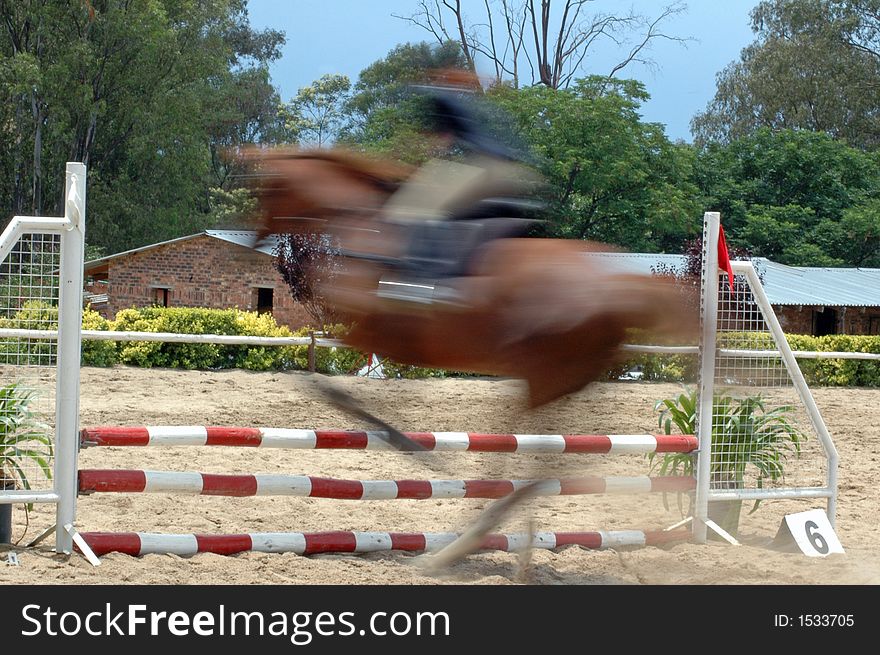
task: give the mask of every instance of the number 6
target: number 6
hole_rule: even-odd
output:
[[[828,544],[824,537],[818,531],[818,525],[812,521],[806,521],[804,525],[808,539],[809,539],[814,549],[821,554],[827,554],[829,550]]]

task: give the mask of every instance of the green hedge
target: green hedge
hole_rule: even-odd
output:
[[[617,380],[627,372],[637,367],[642,372],[641,380],[657,382],[679,382],[692,381],[696,379],[699,371],[699,358],[695,355],[636,354],[629,358],[606,373],[605,379],[611,381]]]
[[[249,370],[309,370],[308,345],[288,346],[262,346],[170,343],[138,341],[123,342],[83,340],[82,365],[104,367],[119,364],[144,367],[159,367],[197,369],[243,368]],[[149,308],[121,310],[112,321],[104,319],[96,312],[86,308],[83,317],[83,329],[102,330],[281,337],[307,337],[314,330],[306,326],[292,333],[287,327],[277,325],[271,315],[230,309],[224,310],[197,308]],[[315,371],[328,374],[351,374],[367,364],[368,355],[345,347],[316,347],[315,352]],[[409,378],[444,377],[455,373],[400,364],[385,360],[382,365],[388,376]],[[348,329],[343,324],[326,327],[322,335],[327,338],[343,339]]]
[[[819,386],[852,386],[875,387],[880,386],[880,360],[828,359],[798,359],[800,366],[808,383]],[[880,336],[834,335],[819,337],[804,335],[786,335],[792,350],[880,353]]]
[[[54,365],[56,361],[56,343],[51,340],[39,340],[23,338],[2,338],[0,342],[0,363],[20,365]],[[42,330],[58,330],[58,309],[45,302],[37,300],[28,300],[10,317],[0,319],[0,328],[13,329]]]
[[[81,361],[83,365],[105,367],[112,366],[118,362],[118,350],[116,341],[90,340],[81,340]],[[112,330],[112,325],[97,312],[87,308],[83,311],[82,330],[107,331]]]
[[[194,369],[215,369],[238,368],[250,370],[280,370],[294,367],[294,347],[171,343],[159,342],[131,341],[117,343],[117,357],[119,363],[136,366]],[[245,335],[273,337],[291,336],[290,330],[283,326],[278,326],[271,315],[230,309],[224,310],[197,308],[150,308],[128,309],[119,312],[109,328],[118,331],[159,332],[187,334]]]
[[[315,370],[320,373],[331,374],[346,374],[353,373],[366,364],[367,356],[353,349],[338,347],[316,347],[315,352]],[[308,355],[309,345],[292,346],[294,367],[303,370],[308,370]],[[326,338],[342,339],[347,331],[347,327],[343,325],[336,325],[325,328],[323,335]],[[309,336],[313,328],[305,327],[293,332],[294,336]]]
[[[180,344],[157,342],[124,342],[83,340],[82,365],[104,367],[119,364],[137,366],[193,369],[308,370],[308,346],[264,346],[200,344]],[[293,332],[277,324],[271,315],[233,309],[175,308],[151,308],[121,310],[111,322],[90,309],[83,311],[83,329],[279,337],[309,335],[310,327]],[[880,361],[832,359],[798,359],[808,383],[818,386],[880,386]],[[615,380],[634,367],[639,366],[644,381],[685,382],[696,380],[699,363],[695,355],[636,354],[606,373],[605,380]],[[822,337],[786,335],[792,350],[880,353],[880,336],[831,335]],[[351,349],[319,347],[315,349],[316,371],[328,374],[351,374],[367,363],[367,355]],[[57,329],[57,309],[39,301],[31,301],[9,318],[0,318],[0,328]],[[0,352],[0,363],[53,363],[54,349],[52,342],[23,344],[25,340],[6,339]],[[412,379],[471,375],[466,373],[411,366],[383,360],[386,376]],[[750,342],[770,342],[767,333],[725,333],[718,346]],[[344,339],[347,328],[341,324],[326,329],[325,337]]]
[[[799,358],[798,362],[807,382],[815,386],[850,386],[873,387],[880,386],[880,361],[845,359],[811,359]],[[686,382],[696,380],[698,371],[698,358],[694,355],[664,355],[645,354],[632,357],[607,374],[606,379],[614,380],[635,366],[641,366],[642,379],[647,381]],[[844,335],[831,335],[820,337],[805,335],[785,335],[793,351],[853,352],[880,353],[880,336]],[[725,333],[719,338],[718,347],[741,347],[745,343],[772,349],[771,337],[766,333]]]

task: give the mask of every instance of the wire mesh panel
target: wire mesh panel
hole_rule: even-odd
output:
[[[795,372],[791,371],[781,352],[785,344],[778,344],[768,322],[767,313],[773,310],[769,307],[762,307],[752,288],[752,282],[745,273],[737,273],[731,285],[725,274],[718,280],[718,326],[712,419],[712,460],[710,489],[758,489],[824,487],[828,478],[828,456],[815,423],[803,401],[801,394],[809,391],[795,387]]]
[[[737,531],[740,521],[753,513],[744,511],[743,501],[754,501],[753,510],[764,500],[784,501],[776,505],[783,513],[799,511],[790,505],[795,499],[825,499],[830,522],[835,522],[838,453],[760,281],[760,274],[750,262],[728,262],[719,213],[707,212],[704,223],[701,308],[701,355],[697,426],[700,447],[697,458],[697,488],[695,496],[694,539],[703,542],[707,537],[707,528]],[[762,528],[777,529],[779,513],[761,512]],[[777,517],[776,525],[766,520],[771,514]]]
[[[52,490],[51,473],[54,461],[55,397],[55,384],[57,357],[57,340],[32,337],[27,332],[58,330],[59,274],[61,239],[60,234],[26,233],[20,236],[0,265],[0,388],[0,493],[5,495],[28,489],[37,490]]]

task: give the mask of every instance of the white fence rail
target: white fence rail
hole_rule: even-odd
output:
[[[310,345],[313,340],[309,337],[265,337],[240,335],[192,334],[157,332],[115,331],[81,330],[82,340],[111,341],[144,341],[178,343],[202,343],[224,345],[284,346]],[[833,351],[791,351],[794,357],[800,359],[847,359],[880,360],[880,353]],[[624,344],[621,349],[627,352],[653,354],[699,355],[699,346],[666,346],[631,344]],[[58,330],[37,330],[0,328],[0,338],[23,338],[49,340],[57,340]],[[717,350],[721,356],[734,357],[754,357],[759,356],[778,357],[782,354],[777,350],[763,350],[729,349],[722,348]],[[332,338],[316,337],[313,343],[318,347],[346,347],[344,341]]]

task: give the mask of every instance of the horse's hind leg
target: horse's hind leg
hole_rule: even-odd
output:
[[[324,396],[340,409],[370,423],[375,426],[380,428],[380,434],[384,436],[384,440],[396,449],[403,451],[421,452],[429,450],[424,446],[412,439],[399,430],[363,409],[351,395],[323,381],[316,384]]]
[[[470,527],[455,540],[436,553],[424,556],[422,560],[427,571],[434,573],[446,568],[478,550],[486,536],[502,519],[506,515],[516,507],[536,495],[542,480],[535,480],[517,489],[512,493],[496,501],[483,511]]]
[[[379,429],[374,433],[396,450],[403,452],[415,452],[420,453],[419,462],[427,468],[436,473],[447,474],[444,466],[439,459],[425,446],[409,437],[401,431],[361,407],[359,403],[348,393],[330,383],[321,377],[313,376],[313,383],[323,396],[341,410],[369,423]]]

